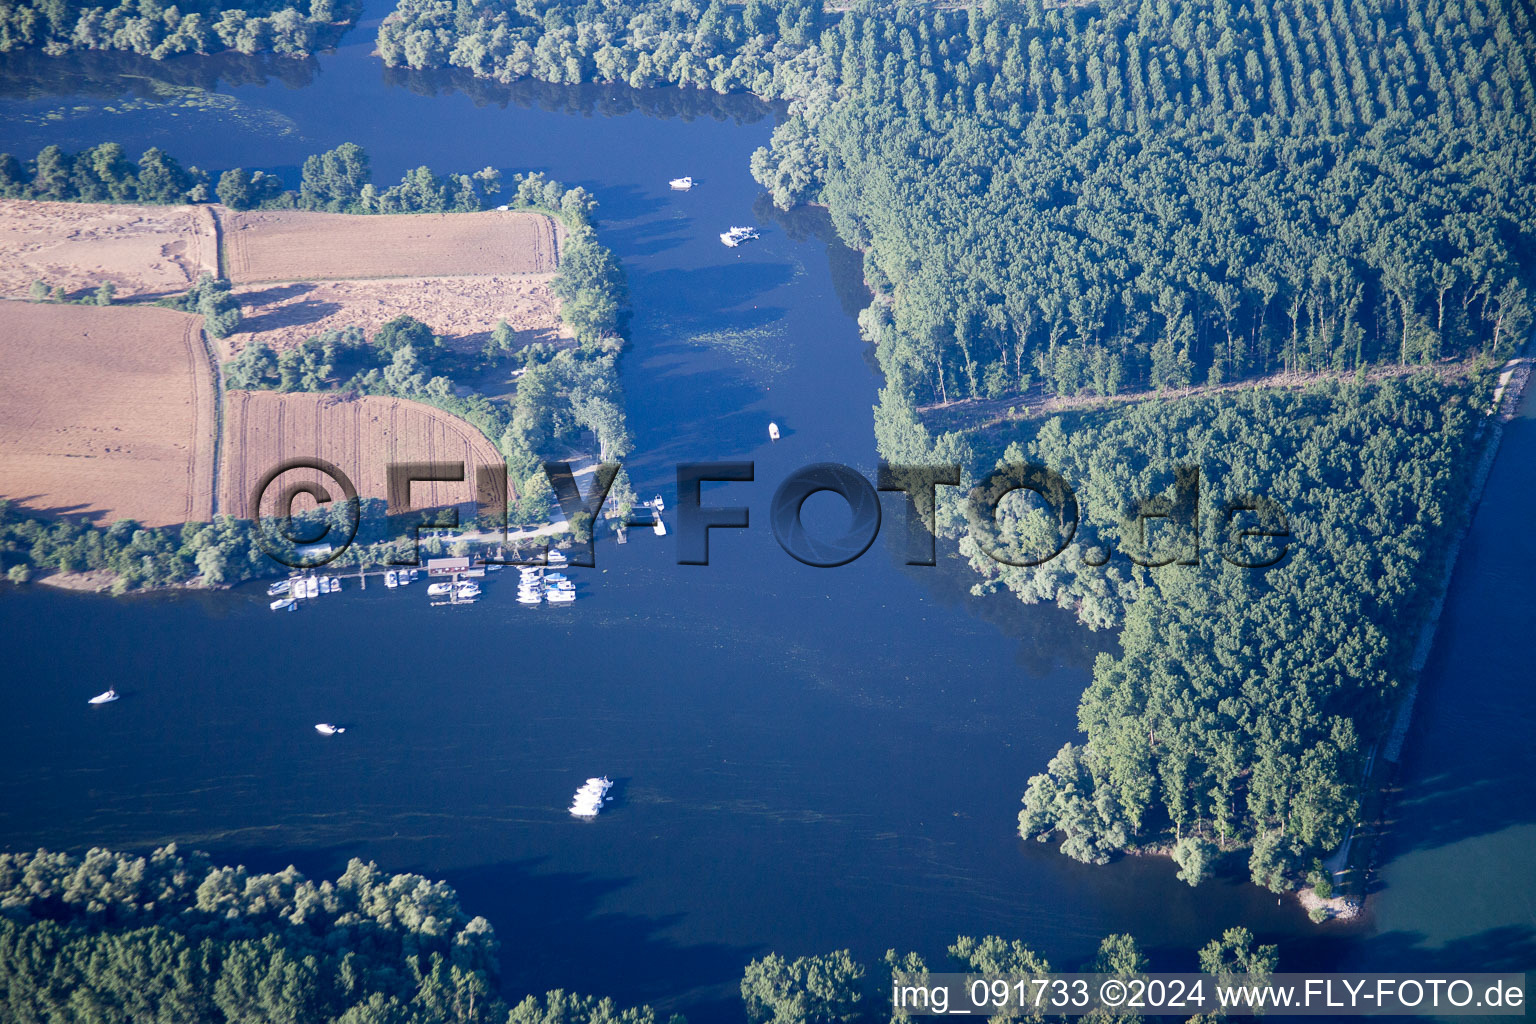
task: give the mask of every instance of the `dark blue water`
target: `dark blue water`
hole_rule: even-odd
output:
[[[1027,940],[1063,969],[1078,966],[1106,932],[1132,931],[1166,968],[1193,966],[1192,949],[1238,922],[1281,944],[1286,967],[1325,967],[1358,950],[1366,928],[1312,929],[1298,908],[1231,878],[1191,891],[1162,859],[1086,868],[1016,836],[1014,819],[1025,783],[1074,732],[1076,701],[1102,643],[1058,611],[970,595],[967,570],[900,565],[899,506],[887,505],[886,533],[859,562],[834,570],[808,569],[778,549],[767,524],[768,499],[785,475],[812,461],[841,461],[873,475],[876,378],[852,317],[862,302],[856,257],[818,236],[815,221],[766,222],[763,242],[730,251],[715,236],[729,224],[752,222],[759,192],[746,171],[750,151],[766,143],[774,114],[755,105],[662,91],[502,89],[386,74],[367,54],[368,28],[339,52],[302,66],[229,61],[216,88],[193,66],[172,89],[81,62],[48,72],[13,64],[0,83],[45,83],[6,103],[1,148],[23,153],[115,139],[134,152],[154,143],[204,168],[264,167],[292,175],[302,156],[352,140],[371,152],[378,182],[423,162],[438,170],[542,170],[598,195],[604,238],[628,268],[636,310],[623,372],[636,448],[629,467],[641,494],[672,493],[678,461],[755,460],[756,482],[714,486],[705,501],[751,507],[751,529],[714,532],[709,567],[676,566],[674,540],[640,533],[621,549],[605,541],[573,607],[519,608],[504,578],[488,577],[486,600],[470,608],[430,609],[421,591],[352,590],[293,615],[271,615],[261,590],[110,598],[0,587],[0,624],[7,646],[0,739],[0,847],[144,847],[175,841],[258,866],[333,871],[353,855],[451,880],[469,910],[489,916],[503,941],[509,993],[559,986],[678,1007],[701,1019],[731,1019],[742,965],[770,948],[792,955],[849,946],[867,959],[894,945],[938,958],[956,934],[994,932]],[[595,823],[574,822],[563,810],[578,783],[598,771],[619,779],[616,804]],[[1424,881],[1395,881],[1383,896],[1411,914]],[[1493,830],[1466,819],[1441,829],[1442,846]],[[83,702],[112,681],[126,698],[104,709]],[[347,724],[346,736],[321,741],[311,727],[323,719]],[[687,172],[701,182],[691,194],[670,193],[665,180]],[[786,428],[778,445],[766,440],[769,419]]]

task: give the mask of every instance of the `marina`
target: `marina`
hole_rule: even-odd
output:
[[[485,596],[484,581],[490,573],[509,567],[519,568],[517,603],[525,605],[573,603],[577,597],[577,584],[562,572],[569,564],[569,558],[557,548],[550,548],[544,558],[544,564],[509,565],[493,561],[476,561],[468,557],[427,559],[423,568],[359,568],[344,574],[299,574],[268,584],[269,608],[275,612],[300,610],[305,602],[344,591],[344,577],[356,580],[360,591],[366,591],[370,578],[382,581],[386,589],[395,590],[408,586],[424,571],[432,581],[427,585],[426,594],[432,607],[475,604]],[[663,503],[659,495],[643,506],[646,512],[654,515],[656,533],[664,534],[665,528],[654,509]],[[497,549],[494,556],[500,558],[506,553]]]

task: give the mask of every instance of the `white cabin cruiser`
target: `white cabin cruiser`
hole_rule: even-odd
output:
[[[322,735],[329,736],[344,733],[346,728],[329,723],[317,723],[314,728]]]
[[[569,810],[573,816],[591,818],[599,814],[604,803],[612,799],[606,795],[613,785],[611,781],[606,776],[598,778],[589,778],[584,785],[577,790],[572,804]]]
[[[119,696],[114,688],[108,688],[110,689],[89,699],[88,703],[94,705],[98,705],[112,702],[118,700]]]
[[[691,189],[694,185],[694,181],[691,176],[686,176],[672,179],[669,182],[670,188],[674,190],[686,191]]]

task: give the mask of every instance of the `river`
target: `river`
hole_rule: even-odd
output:
[[[1014,820],[1025,783],[1074,732],[1075,703],[1108,636],[1087,633],[1061,611],[968,594],[973,578],[952,557],[934,569],[901,565],[899,507],[889,504],[883,537],[856,563],[829,571],[802,566],[778,548],[767,522],[768,499],[785,475],[813,461],[841,461],[873,477],[876,376],[853,317],[863,300],[856,256],[829,241],[814,217],[767,222],[762,242],[731,251],[715,238],[728,224],[752,222],[760,191],[746,171],[751,150],[766,143],[775,114],[754,103],[674,92],[486,86],[385,72],[367,53],[381,5],[372,0],[369,20],[336,52],[299,65],[250,59],[173,65],[152,83],[139,63],[100,58],[0,67],[0,148],[28,156],[49,142],[71,149],[111,139],[135,153],[158,144],[191,165],[272,169],[295,182],[301,157],[352,140],[368,149],[379,183],[423,162],[441,171],[540,170],[597,195],[602,235],[628,269],[635,311],[623,372],[636,451],[629,468],[641,494],[673,497],[679,461],[755,460],[756,482],[711,486],[705,501],[751,507],[751,529],[713,532],[709,567],[675,565],[674,537],[603,542],[573,607],[522,609],[497,576],[475,607],[431,610],[420,591],[352,590],[293,615],[271,615],[261,587],[121,599],[0,586],[0,626],[8,640],[0,739],[0,848],[187,845],[256,867],[336,873],[352,855],[451,881],[468,911],[489,916],[501,937],[507,993],[562,987],[679,1008],[695,1020],[736,1020],[741,966],[769,949],[792,955],[849,947],[868,960],[890,947],[919,950],[934,964],[960,932],[1022,938],[1064,969],[1077,968],[1109,931],[1132,931],[1164,969],[1192,968],[1194,948],[1239,922],[1280,945],[1285,968],[1327,967],[1429,942],[1476,944],[1513,927],[1529,946],[1531,877],[1502,852],[1530,835],[1529,759],[1456,761],[1487,721],[1464,697],[1473,687],[1494,707],[1520,704],[1510,677],[1458,671],[1436,654],[1405,779],[1429,800],[1458,803],[1454,816],[1407,811],[1375,919],[1315,929],[1297,906],[1230,877],[1190,890],[1160,858],[1090,868],[1016,836]],[[1482,917],[1455,900],[1470,853],[1492,882],[1523,892],[1525,916],[1493,898]],[[1532,443],[1522,420],[1494,471],[1486,507],[1520,508],[1534,481],[1502,482]],[[611,812],[584,824],[564,812],[573,789],[598,771],[619,780]],[[1459,582],[1445,620],[1448,634],[1488,625],[1468,604],[1484,592]],[[1525,561],[1497,577],[1526,618],[1535,599]],[[82,703],[110,681],[127,698],[105,710]],[[807,510],[824,527],[846,514],[817,497]],[[347,724],[346,736],[321,741],[310,726],[325,719]],[[1453,785],[1514,801],[1457,800]],[[701,183],[686,195],[665,187],[679,173]]]

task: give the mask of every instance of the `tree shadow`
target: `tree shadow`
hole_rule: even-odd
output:
[[[600,910],[610,896],[633,883],[633,877],[601,877],[584,872],[550,870],[549,857],[535,857],[446,871],[398,862],[378,865],[389,873],[413,872],[451,884],[465,913],[489,919],[499,940],[500,992],[509,1003],[554,989],[612,998],[622,1006],[650,1003],[665,1013],[682,1012],[695,1021],[739,1018],[739,1000],[732,996],[746,964],[762,950],[719,943],[680,944],[664,935],[683,920],[681,912],[656,917]],[[254,871],[279,871],[291,863],[311,879],[336,878],[353,856],[376,861],[359,842],[288,854],[261,847],[208,849],[217,863],[239,863]]]

